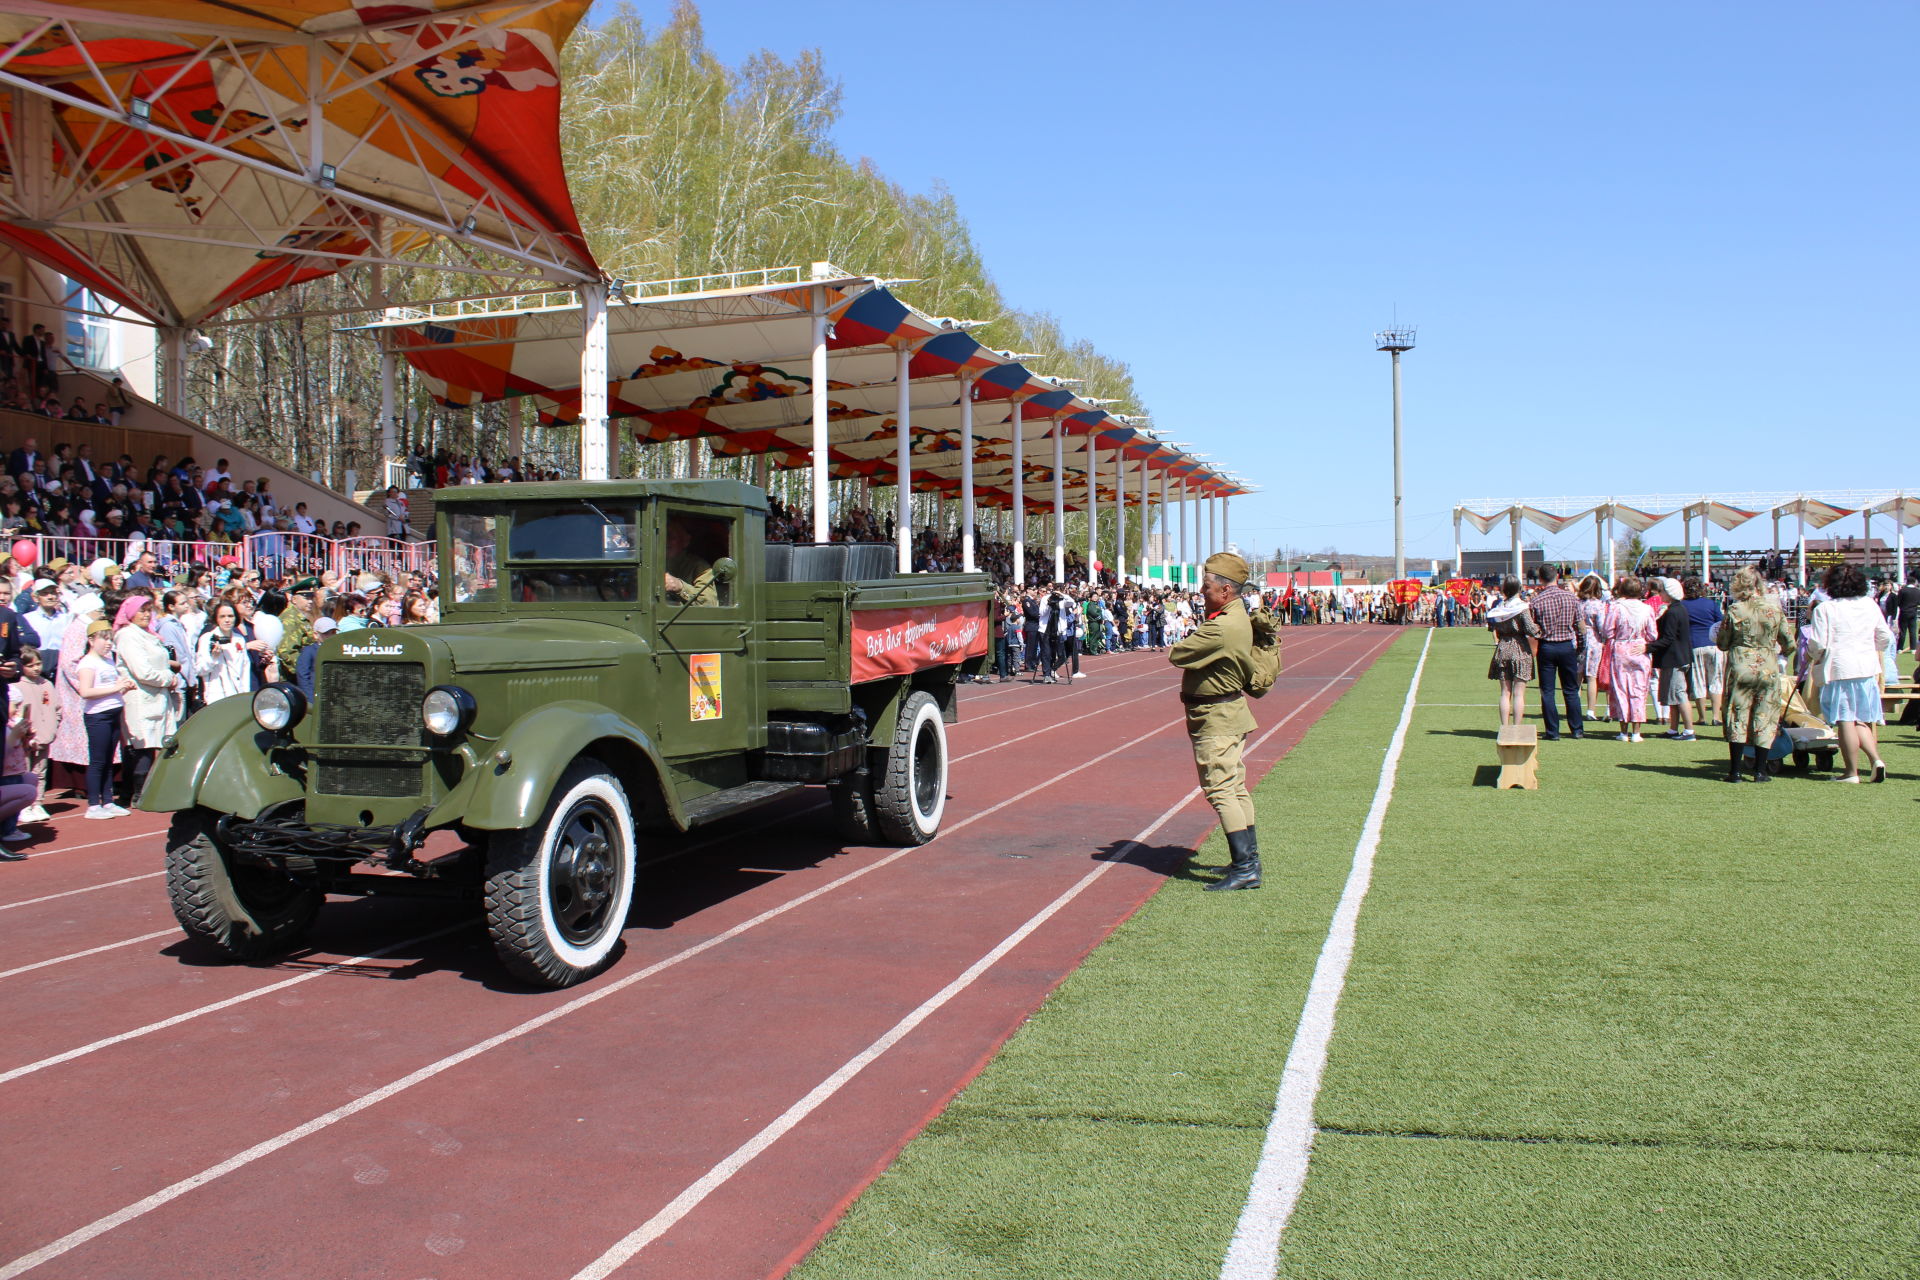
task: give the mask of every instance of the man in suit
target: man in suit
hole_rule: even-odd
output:
[[[8,457],[6,474],[11,477],[17,477],[23,473],[31,472],[39,455],[36,436],[28,436],[20,447],[11,451]]]

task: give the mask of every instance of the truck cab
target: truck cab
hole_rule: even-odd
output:
[[[767,545],[765,494],[737,481],[562,482],[464,486],[437,493],[440,624],[329,635],[317,648],[312,697],[285,681],[204,707],[160,753],[139,805],[175,815],[169,842],[169,892],[182,927],[236,958],[253,958],[291,946],[330,893],[479,897],[500,958],[518,975],[545,986],[570,985],[610,964],[632,896],[639,844],[774,800],[803,785],[827,785],[841,829],[860,842],[921,843],[937,834],[948,782],[944,724],[957,715],[956,677],[985,662],[990,585],[982,575],[895,575],[892,547]],[[460,836],[459,852],[422,857],[428,836],[448,829]]]

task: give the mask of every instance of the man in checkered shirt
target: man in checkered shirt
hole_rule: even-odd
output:
[[[1528,607],[1541,631],[1537,660],[1546,740],[1557,740],[1560,736],[1559,712],[1555,704],[1555,682],[1559,678],[1572,738],[1585,738],[1580,693],[1582,649],[1588,640],[1577,597],[1558,583],[1558,569],[1549,563],[1540,570],[1541,587],[1534,595]]]

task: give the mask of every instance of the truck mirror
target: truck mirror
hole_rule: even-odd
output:
[[[711,570],[713,576],[716,581],[722,583],[731,582],[736,577],[738,568],[737,563],[732,557],[722,557],[713,563]]]

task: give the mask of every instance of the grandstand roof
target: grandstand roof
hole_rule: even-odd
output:
[[[428,265],[417,251],[438,236],[437,269],[494,278],[587,281],[599,273],[578,226],[560,161],[558,50],[587,8],[587,0],[412,0],[374,4],[338,0],[12,0],[0,18],[0,104],[0,240],[157,324],[197,325],[239,302],[361,261]]]

